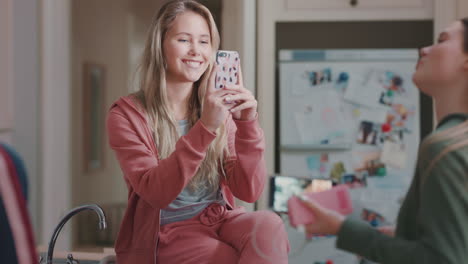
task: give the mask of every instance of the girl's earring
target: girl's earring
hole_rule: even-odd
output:
[[[165,61],[163,64],[164,69],[167,70],[167,63]]]

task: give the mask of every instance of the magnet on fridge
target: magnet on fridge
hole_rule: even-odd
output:
[[[381,129],[382,132],[385,133],[390,132],[392,129],[391,125],[388,123],[384,123],[386,124],[382,124]]]

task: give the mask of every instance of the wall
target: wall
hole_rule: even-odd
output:
[[[460,18],[467,17],[468,15],[468,1],[464,0],[458,0],[457,17]]]
[[[223,0],[222,15],[221,45],[221,49],[236,50],[239,52],[241,59],[243,77],[245,87],[255,94],[256,92],[256,63],[255,59],[256,49],[256,29],[255,25],[256,21],[256,1],[248,0],[240,0],[236,1]]]
[[[96,203],[101,204],[126,201],[126,190],[119,166],[112,152],[107,143],[107,137],[104,138],[105,153],[104,158],[104,168],[86,173],[83,167],[83,131],[82,126],[83,114],[83,63],[96,63],[104,66],[105,74],[105,106],[105,114],[113,102],[119,97],[127,93],[129,65],[128,58],[128,6],[128,0],[106,0],[102,1],[86,0],[72,1],[72,95],[74,99],[72,103],[72,113],[74,122],[72,124],[72,145],[73,205],[75,206],[86,203]],[[101,126],[105,133],[105,122]]]
[[[435,8],[434,18],[435,16],[434,40],[436,40],[440,32],[448,25],[455,20],[468,16],[468,1],[464,0],[435,0],[434,4]]]
[[[15,1],[7,0],[0,3],[0,43],[1,101],[1,122],[12,131],[8,133],[0,133],[0,140],[10,142],[22,157],[27,169],[29,182],[29,205],[31,219],[36,235],[36,242],[45,243],[62,213],[63,208],[67,206],[66,194],[62,195],[57,191],[68,185],[56,180],[55,176],[67,179],[68,170],[62,170],[61,160],[54,157],[68,157],[59,153],[55,156],[54,146],[60,145],[61,134],[67,136],[61,129],[57,129],[55,133],[48,134],[55,144],[49,144],[48,137],[41,137],[45,134],[41,129],[45,127],[51,131],[60,126],[60,118],[54,118],[48,119],[47,109],[57,109],[55,93],[47,93],[55,87],[52,82],[44,81],[42,86],[47,88],[41,90],[41,81],[48,77],[40,74],[50,73],[52,63],[50,59],[55,56],[60,56],[60,49],[55,49],[51,42],[40,44],[41,40],[52,40],[50,33],[61,26],[50,27],[41,32],[42,25],[48,24],[42,18],[47,17],[40,12],[46,10],[52,13],[58,9],[51,8],[50,1],[45,0],[41,2],[21,0]],[[40,49],[45,46],[55,51],[51,57],[48,48]],[[59,85],[61,90],[66,90],[67,86]],[[66,5],[66,1],[61,1],[58,6]],[[39,66],[41,54],[44,64]],[[49,22],[54,19],[53,15],[49,17]],[[61,41],[62,46],[66,46],[66,42]],[[60,149],[69,150],[62,145]],[[43,214],[42,210],[47,210],[47,214]],[[61,166],[53,166],[54,162]],[[63,199],[55,199],[58,197],[66,197]],[[42,32],[45,36],[40,39]],[[54,137],[56,132],[59,137]]]
[[[111,204],[127,204],[127,190],[120,167],[113,152],[108,145],[107,135],[104,140],[105,150],[105,160],[103,169],[87,173],[83,171],[83,134],[82,130],[83,110],[83,98],[82,94],[83,84],[83,63],[90,62],[104,65],[106,73],[105,113],[110,108],[111,104],[121,96],[126,95],[136,89],[135,71],[146,40],[147,30],[156,11],[161,6],[161,1],[143,0],[138,1],[122,0],[81,0],[72,2],[72,33],[73,57],[72,61],[73,69],[73,84],[72,91],[74,99],[72,103],[73,115],[72,133],[73,173],[73,206],[88,203],[96,203],[107,207]],[[92,232],[98,227],[94,225],[87,227],[85,223],[85,230]],[[115,237],[116,229],[107,231],[112,233],[109,237]],[[84,247],[77,244],[77,234],[75,233],[74,246]],[[79,231],[75,224],[75,232],[84,232],[81,224]],[[92,241],[84,236],[83,240]]]
[[[40,155],[41,179],[38,183],[39,192],[38,201],[41,205],[41,222],[40,229],[42,236],[36,241],[46,246],[55,227],[67,211],[71,209],[71,127],[71,112],[70,105],[71,101],[70,40],[70,12],[71,0],[41,0],[40,13],[41,40],[39,45],[41,54],[41,75],[40,112],[41,129],[39,134],[41,144]],[[57,249],[69,249],[71,241],[70,225],[67,225],[61,233],[56,245]],[[31,115],[36,112],[26,111],[22,113]]]
[[[162,4],[162,1],[157,1],[142,0],[138,1],[132,1],[130,2],[128,18],[129,28],[128,36],[129,48],[129,61],[130,65],[129,70],[129,76],[131,85],[127,88],[131,91],[137,90],[138,84],[137,76],[135,76],[135,72],[145,45],[148,29],[155,14]]]
[[[40,140],[39,136],[40,126],[40,115],[39,100],[40,96],[39,81],[39,52],[38,47],[39,43],[38,30],[38,3],[35,1],[11,1],[13,10],[13,16],[11,21],[13,24],[12,44],[13,56],[12,60],[13,61],[11,87],[14,92],[13,101],[14,130],[12,134],[12,144],[21,156],[27,168],[29,184],[29,206],[33,224],[38,235],[41,232],[38,229],[41,206],[38,200],[40,193],[40,181],[41,177],[40,170]]]
[[[12,104],[13,93],[11,81],[11,74],[12,60],[11,56],[12,52],[11,37],[12,32],[11,13],[12,12],[10,0],[0,1],[0,94],[1,92],[0,101],[0,142],[6,142],[11,143],[11,133],[13,117]]]
[[[251,91],[255,95],[257,91],[256,82],[256,61],[255,57],[256,51],[256,29],[255,25],[256,19],[256,1],[248,0],[240,0],[236,1],[226,0],[222,0],[221,27],[220,31],[221,39],[221,49],[226,50],[235,50],[239,52],[241,63],[243,78],[245,87]],[[248,211],[253,211],[255,207],[254,204],[249,204],[237,199],[236,204],[245,207]]]

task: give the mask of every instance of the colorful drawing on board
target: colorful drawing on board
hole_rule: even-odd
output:
[[[326,154],[321,154],[320,159],[320,161],[319,174],[321,178],[325,178],[327,177],[330,170],[329,157],[329,155],[325,153]]]
[[[309,83],[311,87],[315,87],[320,85],[323,84],[327,84],[332,83],[332,72],[331,68],[325,68],[325,69],[318,71],[307,71],[304,73],[306,78],[309,80]]]
[[[335,87],[336,91],[340,93],[344,93],[345,92],[348,85],[349,77],[350,79],[350,74],[347,72],[340,72],[338,75],[338,76],[335,83]]]
[[[363,121],[360,123],[357,141],[357,143],[364,144],[373,145],[377,145],[379,139],[380,129],[378,125],[372,122],[367,121]]]
[[[353,170],[359,173],[364,172],[370,177],[378,176],[382,177],[387,175],[387,170],[386,165],[382,162],[380,157],[382,152],[378,151],[370,151],[368,152],[353,152],[352,156],[354,161]]]
[[[347,174],[342,175],[341,180],[341,184],[345,184],[349,187],[352,188],[359,188],[366,187],[367,185],[367,177],[368,175],[366,171],[361,171],[363,172],[358,172]]]

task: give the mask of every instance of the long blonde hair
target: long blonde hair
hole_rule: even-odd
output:
[[[207,22],[210,32],[213,55],[208,68],[198,81],[194,83],[191,95],[188,101],[188,120],[190,128],[199,120],[210,73],[213,66],[215,54],[219,47],[220,39],[216,25],[210,12],[205,6],[192,0],[172,0],[163,5],[152,22],[139,68],[140,83],[139,91],[134,94],[142,105],[148,117],[149,126],[153,131],[155,141],[159,154],[159,159],[167,158],[175,149],[176,142],[179,138],[177,123],[168,103],[166,80],[165,58],[163,52],[163,44],[166,34],[172,25],[177,16],[185,12],[193,12],[203,17]],[[216,132],[216,138],[209,146],[205,158],[196,174],[188,186],[195,190],[205,185],[214,190],[219,187],[219,173],[225,174],[222,166],[224,159],[229,153],[227,142],[227,132],[224,123]]]

